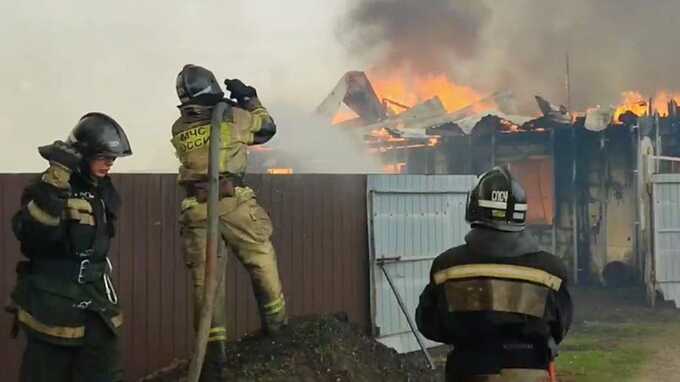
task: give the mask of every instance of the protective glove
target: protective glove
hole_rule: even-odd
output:
[[[71,145],[62,141],[58,140],[51,144],[39,147],[38,150],[41,156],[52,164],[55,163],[73,172],[78,170],[83,156]]]
[[[241,80],[237,79],[226,79],[224,82],[228,91],[230,92],[230,98],[237,100],[238,104],[242,106],[247,104],[250,99],[257,97],[257,92],[255,88],[251,86],[244,84]]]

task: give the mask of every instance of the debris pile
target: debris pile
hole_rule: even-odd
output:
[[[248,336],[229,344],[227,350],[227,380],[232,381],[433,381],[441,381],[445,357],[437,360],[443,365],[436,371],[429,370],[422,354],[417,353],[406,355],[402,355],[365,335],[359,328],[348,322],[346,316],[339,314],[334,315],[318,316],[293,320],[285,331],[274,338],[257,335]],[[143,382],[184,382],[188,361],[179,361],[170,367],[144,379]]]

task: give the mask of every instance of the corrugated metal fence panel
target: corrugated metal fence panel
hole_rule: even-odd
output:
[[[674,301],[677,307],[680,307],[680,174],[659,174],[653,176],[653,199],[654,233],[655,279],[657,289],[661,291],[665,299]]]
[[[290,310],[293,315],[303,315],[346,311],[352,321],[368,326],[368,271],[365,190],[367,178],[363,175],[299,175],[285,176],[249,175],[246,180],[256,191],[260,202],[270,214],[274,228],[272,240],[278,254],[281,276]],[[230,271],[238,268],[238,276],[244,279],[234,292],[252,308],[247,320],[235,320],[237,334],[258,328],[258,319],[248,277],[242,266],[229,266]],[[230,264],[239,264],[232,256]]]
[[[443,192],[460,193],[467,194],[475,183],[477,177],[470,175],[369,175],[367,183],[369,190],[391,192],[439,193]]]
[[[406,305],[408,313],[413,317],[420,293],[429,280],[429,273],[432,261],[436,256],[447,249],[464,242],[464,236],[469,228],[464,218],[467,193],[474,184],[476,178],[472,176],[375,175],[369,176],[367,186],[370,204],[372,255],[373,259],[400,257],[400,261],[384,265]],[[374,290],[374,321],[379,330],[379,340],[401,352],[415,351],[419,346],[410,331],[408,324],[379,266],[373,265],[372,270]]]
[[[114,176],[114,181],[123,201],[123,207],[117,228],[118,233],[111,252],[119,294],[126,319],[123,338],[123,360],[128,378],[133,379],[147,374],[169,363],[173,358],[186,356],[190,351],[191,341],[191,303],[189,299],[191,283],[183,261],[177,236],[178,231],[177,218],[182,195],[177,189],[175,175],[127,174]]]
[[[282,176],[254,175],[247,180],[257,192],[259,201],[270,214],[275,228],[273,237],[290,314],[294,316],[345,311],[351,320],[365,327],[369,326],[367,218],[365,197],[366,177],[361,175],[304,175]],[[123,339],[123,354],[127,380],[133,380],[189,354],[192,344],[191,281],[185,268],[178,233],[178,207],[182,196],[173,174],[126,174],[114,176],[114,181],[123,199],[123,208],[111,254],[116,285],[126,318]],[[9,219],[18,207],[21,190],[33,175],[0,175],[0,283],[0,303],[5,303],[15,282],[14,265],[20,259],[18,245],[11,232]],[[258,317],[249,277],[235,258],[230,255],[226,283],[231,335],[240,335],[259,327]],[[21,343],[7,338],[10,326],[10,315],[0,314],[0,357],[7,366],[2,374],[8,381],[17,380]]]
[[[16,281],[15,264],[20,259],[18,242],[14,238],[11,229],[10,220],[15,211],[18,204],[23,187],[32,176],[17,174],[1,175],[0,180],[0,303],[0,357],[3,367],[3,379],[10,381],[18,381],[18,367],[22,353],[17,351],[17,346],[23,346],[23,339],[15,340],[8,339],[11,326],[11,316],[4,313],[4,308],[9,301],[9,295]]]

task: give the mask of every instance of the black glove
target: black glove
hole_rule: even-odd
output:
[[[251,98],[257,97],[257,93],[255,88],[251,86],[245,85],[241,80],[237,79],[226,79],[224,82],[228,91],[230,92],[230,98],[236,99],[239,104],[244,104]]]
[[[42,146],[38,148],[40,155],[47,160],[63,166],[73,171],[78,170],[83,156],[71,145],[62,141],[57,140],[50,145]]]

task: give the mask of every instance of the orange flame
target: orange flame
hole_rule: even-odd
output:
[[[629,111],[639,116],[645,115],[647,114],[648,102],[639,92],[635,91],[626,91],[622,93],[622,99],[620,103],[616,108],[614,115],[614,122],[618,122],[621,115]]]
[[[473,112],[481,112],[495,106],[492,102],[478,102],[483,98],[481,93],[470,87],[456,84],[443,74],[430,74],[418,75],[403,67],[398,69],[386,70],[371,70],[367,75],[377,95],[381,101],[387,99],[399,105],[398,107],[389,102],[387,106],[395,115],[405,111],[400,105],[413,106],[433,98],[438,97],[447,112],[453,112],[469,106]],[[406,139],[392,136],[384,128],[370,132],[370,137],[385,144],[381,147],[372,149],[371,152],[386,152],[392,150],[410,149],[437,146],[440,142],[440,136],[433,136],[424,143],[408,143]]]
[[[293,169],[291,168],[269,168],[268,170],[267,168],[267,173],[273,175],[292,175],[293,173]]]
[[[381,99],[386,98],[404,104],[412,106],[418,103],[423,102],[436,96],[440,99],[448,112],[452,112],[473,104],[474,110],[480,112],[494,106],[492,104],[484,103],[474,104],[482,98],[481,94],[472,88],[454,83],[443,74],[436,74],[416,75],[403,68],[387,72],[379,71],[368,72],[368,76],[376,92]],[[404,110],[398,109],[392,111],[399,112]]]
[[[661,116],[668,116],[668,103],[672,100],[680,104],[680,93],[674,92],[660,91],[654,96],[653,101],[653,105],[654,109],[658,111]]]
[[[396,137],[391,134],[384,128],[380,128],[380,129],[373,130],[368,134],[373,138],[389,142],[404,142],[405,140],[404,138]]]
[[[626,112],[629,111],[639,116],[647,115],[649,110],[649,100],[643,96],[639,91],[626,91],[622,93],[622,99],[620,103],[616,108],[614,115],[614,122],[618,122],[619,117]],[[660,91],[652,98],[652,110],[657,112],[662,116],[666,116],[668,113],[668,104],[672,99],[679,103],[680,103],[680,93],[676,92]]]
[[[406,163],[404,162],[397,162],[399,163],[385,164],[383,168],[384,173],[391,174],[400,174],[405,172],[406,167]]]

